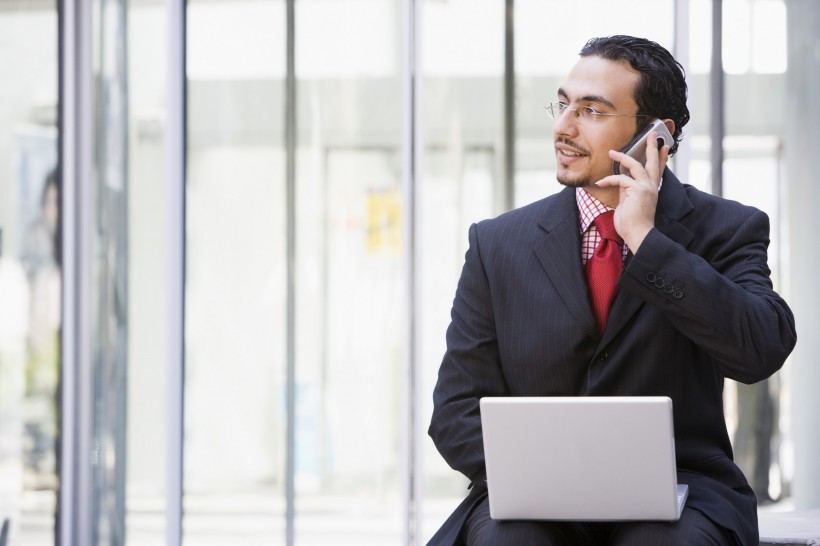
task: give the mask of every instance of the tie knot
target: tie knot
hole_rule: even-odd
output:
[[[609,210],[597,216],[593,221],[593,223],[603,239],[607,239],[615,241],[619,244],[623,244],[623,240],[617,232],[614,225],[614,210]]]

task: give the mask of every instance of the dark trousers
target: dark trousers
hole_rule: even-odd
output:
[[[677,522],[615,522],[597,523],[522,521],[495,521],[490,518],[488,500],[484,499],[470,514],[463,530],[465,543],[469,546],[567,546],[604,546],[736,546],[736,542],[730,534],[707,518],[699,511],[685,507],[681,517]]]

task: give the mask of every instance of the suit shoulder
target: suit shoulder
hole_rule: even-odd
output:
[[[716,212],[726,212],[730,214],[746,216],[753,215],[758,213],[763,214],[766,213],[753,206],[734,200],[708,193],[688,184],[683,184],[684,191],[696,209],[705,209]]]
[[[768,215],[755,207],[704,192],[687,185],[683,187],[688,202],[684,204],[683,195],[676,194],[676,203],[672,206],[671,223],[662,227],[662,231],[679,222],[679,226],[688,230],[688,237],[693,241],[689,249],[714,263],[723,252],[730,252],[734,249],[748,245],[768,245],[770,237],[770,224]],[[665,233],[671,234],[672,230]]]
[[[524,232],[537,230],[540,223],[560,205],[561,193],[546,197],[534,202],[503,213],[493,218],[485,219],[477,223],[477,230],[482,234],[493,234],[497,236],[520,236]],[[574,209],[566,209],[568,213]]]

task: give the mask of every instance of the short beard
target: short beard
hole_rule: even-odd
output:
[[[567,187],[582,188],[588,187],[592,181],[588,177],[578,178],[570,178],[565,176],[557,175],[556,178],[559,183]]]

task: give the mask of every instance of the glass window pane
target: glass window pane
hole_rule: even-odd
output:
[[[752,50],[751,19],[751,8],[749,0],[723,0],[723,23],[722,28],[723,36],[722,51],[724,71],[728,74],[741,74],[750,70],[750,54]]]
[[[56,460],[57,416],[61,279],[58,231],[60,208],[60,191],[57,173],[57,120],[58,34],[56,2],[13,2],[0,7],[0,63],[4,77],[0,90],[0,298],[4,309],[0,316],[0,526],[8,518],[10,543],[37,546],[54,544],[57,474]]]
[[[401,115],[399,2],[378,0],[307,0],[296,3],[297,151],[296,180],[296,441],[295,446],[296,544],[401,544],[404,526],[403,484],[407,469],[403,466],[405,387],[405,331],[403,218],[406,211],[401,184]]]
[[[167,9],[163,4],[147,0],[131,0],[128,4],[127,24],[129,137],[128,142],[128,321],[127,436],[126,461],[126,541],[129,546],[139,546],[164,543],[167,475],[167,364],[170,351],[168,305],[169,297],[169,239],[171,213],[168,209],[168,176],[166,148],[168,66]]]
[[[688,165],[684,168],[688,175],[686,182],[703,191],[711,192],[710,126],[712,113],[714,107],[710,88],[712,45],[712,12],[713,8],[711,0],[689,0],[689,31],[688,36],[689,52],[689,66],[687,70],[687,82],[689,86],[688,106],[690,111],[691,118],[684,130],[684,140],[688,143],[690,156]],[[731,15],[724,13],[724,24],[726,24],[725,18]]]
[[[781,73],[787,70],[787,42],[786,38],[787,20],[786,6],[783,0],[759,0],[753,4],[752,21],[752,71],[759,73]]]
[[[188,546],[203,544],[272,544],[284,538],[285,374],[285,331],[286,286],[283,129],[283,93],[285,17],[284,1],[225,1],[195,0],[188,2],[188,176],[186,192],[186,246],[184,500],[183,543]]]
[[[689,37],[689,76],[709,74],[711,67],[712,43],[712,0],[689,0],[689,24],[690,28]]]

